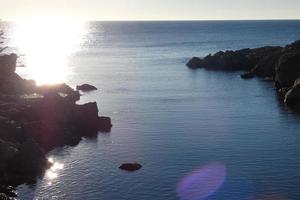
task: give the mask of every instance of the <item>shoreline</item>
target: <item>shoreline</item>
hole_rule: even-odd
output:
[[[0,56],[0,161],[0,197],[6,199],[18,197],[14,187],[26,183],[31,184],[36,182],[37,178],[42,177],[46,169],[50,167],[51,163],[46,159],[46,153],[57,147],[66,146],[75,146],[80,142],[83,137],[95,137],[100,132],[110,132],[112,126],[110,117],[98,116],[98,107],[96,102],[92,102],[80,105],[76,103],[80,98],[81,94],[79,90],[95,90],[96,88],[87,84],[80,86],[75,90],[66,84],[47,85],[37,86],[35,81],[23,79],[15,72],[16,68],[17,54],[5,54]]]
[[[248,48],[234,51],[230,50],[224,51],[220,51],[214,54],[210,54],[202,58],[196,57],[191,58],[186,65],[190,69],[194,70],[202,68],[203,69],[217,71],[245,71],[245,73],[240,75],[242,79],[251,79],[255,77],[260,77],[274,82],[275,87],[283,102],[294,110],[299,111],[300,109],[300,39],[284,47],[278,46],[266,46],[252,49]]]

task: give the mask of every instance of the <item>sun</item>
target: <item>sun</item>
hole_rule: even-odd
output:
[[[85,23],[82,21],[75,21],[67,18],[45,17],[40,17],[36,18],[33,18],[29,20],[16,22],[13,34],[13,46],[17,47],[19,54],[24,55],[23,63],[27,67],[18,69],[18,73],[24,74],[27,78],[34,79],[38,85],[45,84],[51,84],[65,82],[68,76],[72,73],[68,65],[68,57],[80,49],[80,47],[85,31]]]

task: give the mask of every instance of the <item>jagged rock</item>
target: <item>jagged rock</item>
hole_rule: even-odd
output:
[[[288,53],[286,53],[281,56],[279,60],[278,64],[276,68],[276,76],[275,80],[280,88],[283,87],[288,87],[293,86],[293,85],[295,81],[300,75],[300,51],[296,51],[298,52]]]
[[[70,94],[74,92],[74,91],[71,87],[64,83],[60,84],[50,85],[45,85],[39,86],[37,87],[36,92],[40,94],[55,93],[57,93]]]
[[[98,108],[96,102],[91,102],[93,103],[89,103],[81,105],[75,105],[72,110],[70,116],[71,121],[75,126],[78,131],[96,133],[96,131],[102,131],[109,132],[112,126],[111,121],[109,117],[99,117],[98,114]]]
[[[142,165],[138,163],[125,163],[123,164],[118,168],[126,171],[136,171],[142,168]]]
[[[261,57],[258,61],[254,68],[251,71],[251,72],[258,76],[263,77],[274,77],[275,75],[275,69],[279,59],[282,53],[282,48],[272,50],[275,52],[267,53],[267,55]]]
[[[295,86],[286,93],[285,96],[284,103],[285,101],[286,105],[291,106],[295,106],[300,103],[300,85],[297,85]]]
[[[80,100],[80,95],[79,91],[75,91],[71,93],[68,94],[68,96],[67,94],[65,98],[69,101],[73,103],[75,103],[75,102]]]
[[[291,87],[287,87],[285,88],[280,88],[278,91],[278,92],[281,97],[285,97],[286,93],[291,89]]]
[[[10,186],[1,186],[0,188],[0,200],[6,200],[4,199],[11,200],[15,199],[15,197],[17,197],[16,189],[14,187]],[[2,193],[3,196],[1,196]]]
[[[190,59],[186,65],[190,68],[192,69],[201,68],[202,62],[202,60],[201,59],[197,57],[192,57],[194,58]]]
[[[98,118],[98,130],[104,132],[110,132],[112,127],[111,119],[108,117],[102,117],[104,116]]]
[[[97,90],[97,88],[96,87],[89,84],[84,84],[82,85],[76,86],[76,89],[78,90],[85,91],[83,92],[88,91]]]
[[[300,107],[300,79],[298,79],[300,76],[300,40],[283,47],[274,46],[276,47],[269,46],[252,49],[244,49],[236,51],[222,51],[218,52],[213,55],[210,54],[202,59],[195,57],[190,60],[187,64],[189,68],[201,68],[217,70],[242,70],[247,71],[246,73],[241,75],[242,78],[247,79],[257,76],[274,81],[278,92],[284,99],[285,103],[289,106],[296,107],[294,106]]]
[[[9,196],[4,193],[0,193],[0,200],[12,200]]]

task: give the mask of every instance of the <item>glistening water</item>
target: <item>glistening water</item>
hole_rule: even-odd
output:
[[[67,54],[62,50],[67,45],[72,46],[71,41],[66,44],[60,36],[67,37],[67,25],[60,29],[50,29],[59,32],[54,35],[57,42],[44,32],[39,46],[34,38],[26,44],[31,48],[24,48],[17,42],[12,48],[20,53],[20,65],[38,65],[42,70],[50,61],[55,64],[56,55],[64,55],[64,71],[57,65],[46,78],[67,72],[62,79],[73,86],[82,83],[94,84],[100,90],[83,95],[81,102],[97,101],[101,114],[112,117],[113,128],[110,134],[101,134],[95,139],[85,139],[75,148],[67,147],[53,151],[48,156],[59,164],[34,186],[19,186],[18,191],[21,199],[52,199],[155,200],[189,199],[228,200],[269,199],[300,199],[300,117],[285,107],[278,99],[272,83],[258,78],[245,81],[239,77],[240,72],[219,72],[200,70],[191,71],[184,65],[191,56],[201,56],[221,50],[272,45],[284,45],[300,38],[300,21],[195,21],[191,22],[84,22],[83,34],[79,36],[82,40]],[[143,166],[142,170],[132,173],[125,172],[118,169],[119,165],[125,162],[140,162]],[[14,41],[18,35],[14,34],[15,26],[7,22],[4,26],[9,41]],[[191,180],[201,184],[197,191],[186,192],[186,186]],[[23,77],[37,77],[25,67],[18,70]],[[34,56],[36,52],[44,53],[44,48],[47,54],[42,57]],[[55,46],[48,52],[52,43],[47,40],[54,41]],[[42,29],[35,24],[36,30]],[[43,38],[47,46],[43,45]]]

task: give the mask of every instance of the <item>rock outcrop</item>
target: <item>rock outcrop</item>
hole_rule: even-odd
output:
[[[123,164],[118,168],[126,171],[132,171],[130,172],[136,171],[142,168],[142,165],[138,163],[125,163]]]
[[[203,58],[195,57],[188,61],[187,66],[192,69],[204,68],[209,70],[246,71],[245,73],[241,75],[241,78],[246,79],[250,79],[256,76],[270,79],[274,81],[276,88],[286,104],[287,105],[295,108],[300,109],[300,80],[299,82],[300,74],[300,40],[283,47],[276,46],[274,47],[268,46],[260,48],[250,49],[245,49],[234,51],[222,51],[218,52],[213,55],[209,55]]]
[[[82,90],[80,91],[86,92],[96,90],[98,89],[94,86],[89,84],[84,84],[82,85],[76,86],[77,91],[78,90]]]
[[[34,183],[37,177],[42,176],[45,169],[51,165],[46,158],[46,153],[56,147],[67,145],[73,146],[78,144],[83,137],[95,137],[99,131],[105,132],[109,132],[112,126],[110,117],[99,116],[99,111],[96,102],[88,103],[80,105],[76,103],[80,98],[80,92],[65,84],[37,86],[33,80],[25,80],[15,73],[16,67],[17,55],[11,54],[9,55],[0,55],[0,199],[14,197],[14,189],[10,186],[15,186],[25,183]],[[92,89],[90,85],[83,85],[83,90]]]

